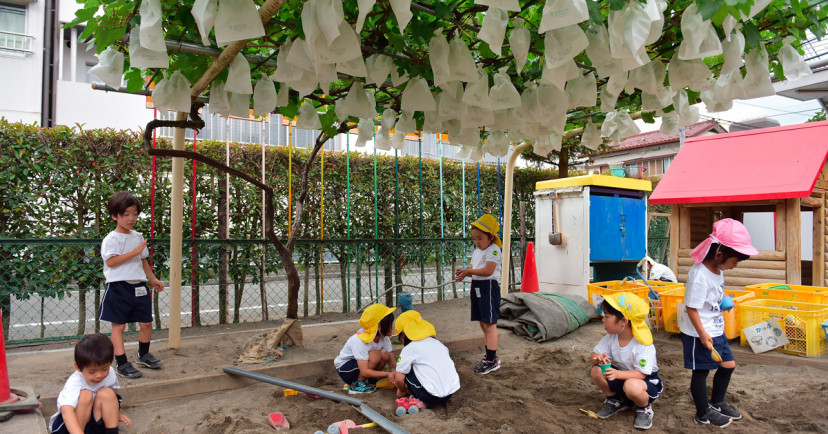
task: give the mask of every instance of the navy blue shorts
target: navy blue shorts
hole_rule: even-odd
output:
[[[499,310],[501,298],[499,282],[492,279],[484,280],[472,280],[471,293],[471,321],[479,321],[479,322],[496,324],[499,318]]]
[[[647,388],[647,393],[649,397],[649,403],[651,403],[660,396],[664,389],[664,385],[657,372],[655,372],[644,378]],[[626,380],[615,379],[617,380],[607,380],[610,391],[614,392],[616,396],[625,400],[629,400],[626,396],[623,390],[623,387]],[[612,369],[618,369],[614,365]]]
[[[343,367],[338,368],[337,371],[340,377],[345,383],[349,385],[358,380],[360,372],[357,360],[355,359],[351,359],[342,366]]]
[[[125,324],[134,322],[143,323],[151,323],[153,319],[152,313],[151,290],[146,282],[132,284],[122,281],[107,283],[106,288],[101,304],[99,315],[100,320],[107,321],[116,324]],[[136,296],[136,288],[143,288],[146,294],[141,296]]]
[[[90,413],[90,418],[83,430],[85,434],[104,434],[106,430],[104,422],[102,418],[96,421],[94,419],[94,415]],[[70,434],[65,425],[62,413],[59,412],[56,417],[50,429],[51,434]],[[121,395],[116,394],[119,404],[119,409],[121,402]]]
[[[683,333],[681,334],[683,346],[684,364],[685,368],[693,370],[710,370],[719,368],[719,362],[715,362],[712,358],[712,352],[703,346],[699,338],[687,335]],[[723,334],[720,336],[712,338],[714,347],[721,357],[723,362],[735,360],[726,335]]]
[[[409,373],[405,375],[405,381],[409,390],[414,397],[426,404],[433,405],[445,403],[451,398],[452,394],[450,394],[444,397],[437,397],[431,394],[423,387],[412,369]]]

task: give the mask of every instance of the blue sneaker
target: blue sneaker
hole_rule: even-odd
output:
[[[376,387],[364,381],[359,381],[359,380],[352,383],[349,387],[348,394],[357,394],[372,393],[376,391]]]

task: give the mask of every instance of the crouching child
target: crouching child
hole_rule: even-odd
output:
[[[453,361],[450,356],[448,348],[435,338],[436,334],[434,326],[422,318],[418,312],[410,310],[401,314],[395,323],[395,328],[404,346],[400,353],[393,382],[397,390],[397,397],[404,397],[409,396],[430,405],[446,403],[460,387],[460,380]]]
[[[634,405],[636,409],[634,428],[645,430],[651,428],[653,417],[652,403],[663,391],[663,381],[659,378],[655,350],[651,332],[645,321],[649,314],[649,304],[639,297],[631,293],[623,292],[604,296],[602,306],[603,324],[607,333],[593,349],[590,360],[594,365],[591,369],[591,378],[606,397],[604,404],[597,414],[599,418],[605,419],[629,408]]]
[[[95,433],[113,434],[118,432],[119,421],[125,423],[128,428],[132,426],[131,419],[120,412],[120,398],[116,393],[120,386],[115,371],[112,366],[114,349],[112,342],[107,336],[97,333],[86,336],[77,343],[74,350],[74,365],[75,371],[67,380],[57,399],[58,412],[50,418],[49,427],[51,433],[60,434]]]

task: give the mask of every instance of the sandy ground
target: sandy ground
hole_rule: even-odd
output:
[[[589,419],[579,408],[597,411],[603,398],[588,376],[590,350],[604,333],[601,322],[593,322],[558,340],[537,345],[502,331],[499,354],[503,361],[502,369],[484,377],[471,372],[481,355],[482,350],[452,354],[461,380],[461,388],[447,405],[425,409],[417,415],[394,416],[394,392],[388,389],[357,397],[411,433],[444,433],[633,432],[633,411],[624,412],[606,420]],[[307,433],[325,429],[330,423],[348,418],[360,423],[369,422],[348,405],[301,395],[285,397],[280,387],[262,383],[236,390],[195,395],[132,405],[125,401],[123,410],[135,423],[132,429],[122,428],[125,433],[271,433],[266,418],[268,413],[283,412],[291,424],[291,431]],[[828,432],[828,355],[811,360],[810,366],[798,366],[799,357],[773,355],[773,362],[739,362],[739,354],[746,354],[750,349],[736,348],[737,369],[731,383],[727,399],[746,416],[726,429],[730,432]],[[121,382],[123,388],[135,384],[218,373],[222,367],[232,366],[245,341],[262,329],[268,329],[279,322],[185,330],[181,349],[169,350],[162,334],[151,350],[166,363],[159,371],[144,370],[145,378]],[[654,404],[654,432],[695,432],[714,428],[694,426],[692,419],[694,408],[688,391],[690,372],[682,367],[681,341],[663,332],[655,334],[660,371],[666,390]],[[11,383],[33,385],[42,396],[56,396],[70,372],[72,356],[67,343],[36,347],[10,348],[7,355]],[[283,360],[255,365],[236,365],[245,369],[335,356],[346,339],[356,330],[355,315],[339,313],[304,321],[305,349],[291,348]],[[473,336],[481,335],[478,325],[468,321],[468,300],[462,299],[414,307],[436,325],[439,339],[448,340]],[[293,381],[337,392],[342,385],[332,365],[327,375]],[[127,354],[134,358],[135,346],[128,344]],[[376,427],[364,432],[381,432]]]

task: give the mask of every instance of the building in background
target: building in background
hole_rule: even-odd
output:
[[[593,174],[609,174],[634,178],[660,177],[666,172],[680,148],[680,134],[664,135],[657,131],[652,131],[629,137],[607,151],[593,154],[585,167],[587,172]],[[706,120],[685,127],[685,138],[723,133],[728,132],[714,120]]]

